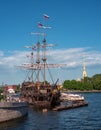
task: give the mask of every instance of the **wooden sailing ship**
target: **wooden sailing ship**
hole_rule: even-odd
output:
[[[47,44],[46,39],[46,32],[45,32],[47,28],[51,28],[49,27],[44,26],[46,25],[42,25],[39,23],[38,27],[44,29],[44,33],[33,33],[31,34],[43,35],[43,40],[41,44],[39,41],[34,45],[30,46],[26,46],[27,48],[31,48],[32,49],[31,53],[29,57],[31,62],[27,64],[23,64],[19,67],[21,67],[30,71],[31,73],[31,74],[28,78],[26,82],[25,80],[22,84],[21,93],[21,100],[26,101],[29,103],[34,105],[34,107],[43,108],[50,108],[60,104],[60,94],[59,85],[57,84],[59,79],[54,83],[54,81],[51,85],[46,79],[46,69],[55,68],[60,67],[65,65],[61,64],[48,64],[47,62],[46,51],[47,47],[53,46],[53,44]],[[40,80],[40,76],[42,73],[43,81]],[[41,59],[40,51],[40,49],[42,53],[42,57]],[[44,15],[46,21],[46,17],[47,18],[49,17],[46,15]],[[33,54],[36,53],[36,56]]]

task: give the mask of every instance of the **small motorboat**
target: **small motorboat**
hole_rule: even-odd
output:
[[[75,94],[67,93],[61,93],[60,100],[63,101],[83,101],[84,99],[84,97],[79,94]]]

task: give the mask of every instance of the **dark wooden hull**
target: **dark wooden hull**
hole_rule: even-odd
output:
[[[30,104],[34,106],[34,107],[43,108],[49,108],[53,107],[57,105],[59,105],[60,101],[59,98],[60,100],[60,92],[57,88],[57,86],[53,86],[49,84],[44,85],[42,82],[37,83],[29,82],[25,82],[22,84],[21,95],[21,100],[26,101]]]

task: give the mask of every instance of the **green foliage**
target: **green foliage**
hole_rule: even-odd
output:
[[[99,90],[101,90],[101,74],[97,74],[93,76],[92,79],[93,88]]]
[[[3,93],[3,87],[0,87],[0,93]]]
[[[5,96],[3,94],[3,87],[0,87],[0,101],[5,99]]]
[[[21,87],[19,83],[17,86],[17,88],[16,92],[20,92],[21,91]]]
[[[83,78],[81,81],[71,80],[65,80],[63,84],[63,88],[65,89],[74,90],[80,90],[81,91],[88,90],[86,91],[91,90],[101,90],[101,74],[98,74],[94,75],[94,76],[90,78],[91,77],[86,77],[83,81]]]

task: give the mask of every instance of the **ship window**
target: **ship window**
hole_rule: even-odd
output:
[[[47,92],[50,92],[50,89],[47,89]]]

